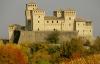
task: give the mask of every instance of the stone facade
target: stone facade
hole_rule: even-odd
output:
[[[46,31],[46,33],[52,31],[59,31],[63,33],[66,32],[66,33],[71,32],[71,33],[76,32],[77,32],[77,36],[82,37],[84,37],[88,39],[88,38],[93,37],[92,26],[92,22],[81,18],[76,16],[76,11],[73,9],[61,10],[57,10],[53,12],[53,16],[46,16],[45,11],[39,8],[37,4],[33,2],[28,2],[30,3],[26,4],[25,17],[26,15],[26,24],[25,26],[15,25],[17,24],[13,25],[10,25],[9,28],[9,39],[12,40],[13,40],[14,36],[14,30],[19,30],[21,32],[20,39],[18,39],[22,42],[21,40],[24,40],[22,39],[25,35],[25,39],[28,39],[28,40],[27,41],[31,40],[32,41],[34,40],[35,42],[34,36],[35,38],[34,34],[36,35],[38,35],[34,33],[37,33],[41,35],[41,36],[46,37],[41,34],[44,34]],[[29,34],[30,36],[29,38],[31,39],[29,39],[28,38]],[[39,36],[35,36],[38,38],[39,38]],[[26,36],[27,34],[27,38]],[[40,40],[42,40],[41,38]]]

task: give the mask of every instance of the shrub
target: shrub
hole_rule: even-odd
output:
[[[37,61],[37,64],[51,64],[49,61],[41,59],[42,60]]]
[[[93,45],[90,47],[91,53],[100,53],[100,37],[97,37]]]
[[[51,43],[57,43],[59,40],[59,32],[57,31],[55,31],[53,32],[47,36],[46,40]]]
[[[76,54],[76,58],[78,55],[79,57],[81,53],[82,54],[84,51],[84,49],[83,44],[81,40],[77,38],[78,39],[73,39],[69,42],[64,43],[61,47],[61,55],[62,57],[66,57],[69,58],[74,56],[74,58]]]
[[[32,63],[35,64],[38,62],[39,62],[39,63],[43,61],[41,60],[45,61],[43,60],[48,61],[52,60],[51,59],[51,57],[49,53],[47,53],[49,52],[43,49],[39,50],[37,52],[33,53]]]

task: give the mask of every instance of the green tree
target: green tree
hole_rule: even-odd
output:
[[[71,57],[76,56],[76,57],[80,56],[80,54],[84,52],[84,48],[83,45],[82,40],[78,38],[76,38],[72,39],[70,40],[72,41],[64,43],[61,47],[61,56],[64,57],[70,58]]]
[[[53,43],[57,43],[59,40],[59,32],[58,31],[54,31],[48,35],[46,39],[48,42]]]
[[[94,43],[91,47],[90,50],[91,48],[91,53],[100,53],[100,37],[97,37]]]
[[[58,64],[60,56],[60,46],[54,45],[56,46],[51,46],[53,45],[49,46],[47,50],[51,57],[52,58],[51,61],[53,64],[57,63]]]

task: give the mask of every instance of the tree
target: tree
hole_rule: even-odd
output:
[[[49,53],[47,53],[49,52],[44,49],[40,49],[42,50],[39,50],[33,54],[32,63],[35,64],[47,64],[45,63],[50,64],[51,57]]]
[[[59,32],[57,31],[55,31],[53,32],[47,36],[46,40],[51,43],[57,43],[59,40]]]
[[[79,39],[79,38],[76,38],[72,39],[70,40],[72,41],[64,43],[61,47],[62,47],[61,52],[61,56],[64,57],[70,58],[71,57],[76,57],[80,56],[80,54],[84,52],[84,48],[83,45],[82,40]]]
[[[51,57],[52,58],[51,61],[53,64],[57,63],[58,64],[60,56],[60,46],[54,45],[56,46],[51,46],[53,45],[49,46],[47,50]]]
[[[94,53],[100,53],[100,37],[97,37],[94,43],[91,47],[91,52]]]
[[[16,45],[11,44],[8,44],[4,45],[0,45],[0,64],[27,64],[28,62],[27,56],[18,48],[17,47]]]

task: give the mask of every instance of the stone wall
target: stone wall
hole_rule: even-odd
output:
[[[46,42],[46,39],[48,35],[52,33],[52,31],[45,31],[47,32],[41,31],[34,31],[36,32],[32,31],[21,31],[21,34],[19,39],[19,43],[32,42],[30,43],[35,42],[33,43],[37,42],[35,43],[40,42]],[[77,36],[77,32],[59,32],[59,42],[61,42],[69,40],[69,39]]]

